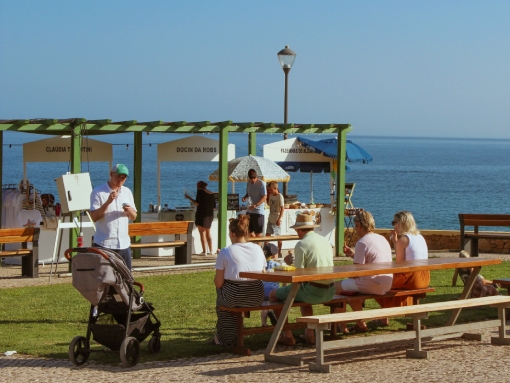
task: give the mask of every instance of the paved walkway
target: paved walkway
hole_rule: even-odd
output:
[[[0,382],[170,382],[313,382],[403,382],[407,383],[438,382],[478,382],[493,383],[510,381],[510,352],[508,347],[491,345],[489,339],[491,333],[495,335],[496,329],[485,330],[482,342],[462,340],[458,339],[434,342],[423,348],[430,351],[430,360],[406,359],[405,354],[405,347],[384,348],[375,352],[366,351],[345,355],[339,354],[326,360],[333,362],[333,372],[329,374],[310,373],[306,367],[285,366],[272,363],[264,363],[261,351],[249,357],[238,357],[231,354],[223,354],[207,358],[182,359],[165,362],[153,362],[141,364],[133,368],[125,369],[119,366],[103,365],[93,360],[79,369],[66,360],[49,359],[15,355],[8,357],[0,357]]]
[[[263,362],[262,350],[249,357],[241,357],[230,354],[222,354],[204,358],[181,359],[164,362],[149,362],[127,369],[121,367],[102,364],[96,361],[91,361],[81,368],[76,367],[67,360],[41,358],[22,355],[0,356],[0,382],[175,382],[256,382],[267,381],[290,382],[309,382],[313,381],[328,382],[404,382],[408,383],[435,382],[510,382],[510,348],[503,346],[494,346],[490,344],[490,335],[495,336],[497,329],[484,329],[482,342],[457,339],[433,342],[423,348],[430,351],[430,359],[424,360],[406,359],[405,354],[406,346],[396,346],[345,354],[339,353],[326,358],[333,363],[333,373],[329,374],[310,373],[306,367],[287,366]],[[41,272],[42,278],[35,280],[16,278],[16,266],[0,267],[0,288],[28,285],[48,284],[48,270]],[[483,257],[509,259],[509,255],[491,254],[484,254]],[[52,283],[70,283],[70,278],[57,278]],[[434,253],[433,256],[456,256],[456,253]],[[157,261],[139,260],[133,267],[138,267],[144,263]],[[209,262],[214,260],[198,257],[198,261]],[[293,352],[284,348],[279,351]],[[135,278],[143,274],[135,273]]]

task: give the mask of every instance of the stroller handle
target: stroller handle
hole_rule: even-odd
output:
[[[144,292],[144,285],[142,283],[134,281],[133,284],[134,285],[138,286],[140,289],[140,293],[143,294]]]
[[[87,248],[82,247],[78,248],[73,248],[65,250],[64,255],[69,262],[72,258],[70,254],[73,253],[94,253],[98,254],[102,256],[106,259],[108,260],[109,258],[108,254],[107,254],[103,252],[97,248],[91,247]]]

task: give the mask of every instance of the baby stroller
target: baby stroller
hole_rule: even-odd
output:
[[[65,256],[72,264],[72,271],[73,285],[91,304],[86,336],[76,336],[69,345],[69,359],[77,366],[84,364],[92,352],[101,352],[107,350],[91,350],[90,345],[91,335],[93,340],[113,351],[119,351],[123,367],[135,366],[138,362],[140,357],[140,343],[153,333],[148,345],[149,353],[156,353],[160,351],[160,334],[159,329],[161,324],[154,314],[152,304],[144,301],[144,285],[135,281],[121,256],[112,251],[95,248],[74,248],[65,251]],[[71,258],[71,253],[78,253]]]

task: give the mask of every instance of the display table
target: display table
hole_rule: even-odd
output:
[[[315,220],[319,222],[320,226],[313,229],[316,233],[326,237],[333,247],[335,244],[335,239],[334,235],[335,231],[335,217],[331,213],[331,207],[323,207],[321,208],[311,208],[289,209],[285,209],[282,219],[280,235],[297,235],[296,231],[290,228],[295,224],[297,215],[304,212],[308,212],[313,215]],[[298,240],[294,241],[282,241],[282,250],[293,250]],[[267,227],[267,223],[269,212],[266,208],[265,215],[264,227]],[[244,210],[239,212],[239,214],[246,214],[246,210]],[[275,237],[275,244],[278,237]]]

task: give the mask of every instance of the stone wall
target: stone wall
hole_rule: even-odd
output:
[[[451,250],[460,251],[460,235],[459,231],[435,230],[424,230],[419,232],[425,237],[429,250]],[[493,239],[489,240],[485,239],[479,239],[479,251],[485,253],[510,253],[510,240],[499,239],[497,240]],[[384,236],[389,242],[389,236],[392,229],[376,229],[375,232]],[[355,244],[355,239],[349,244],[352,248]]]

